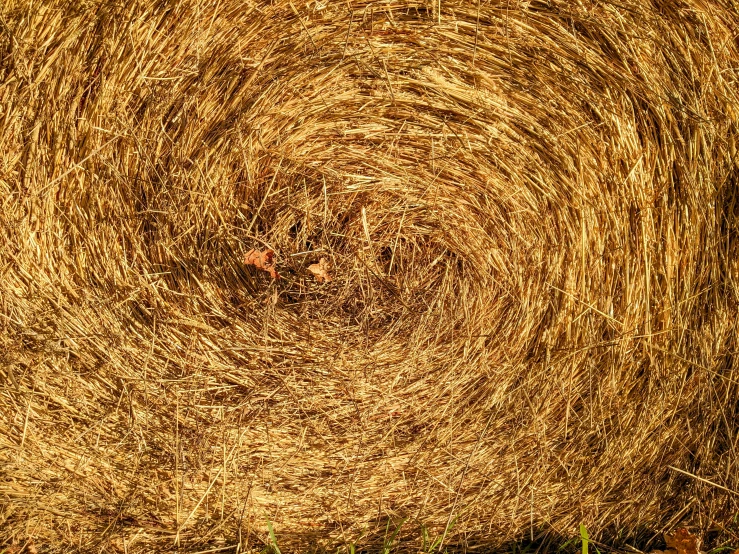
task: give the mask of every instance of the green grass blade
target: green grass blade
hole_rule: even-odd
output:
[[[272,523],[267,516],[267,524],[270,538],[272,545],[273,551],[274,549],[275,554],[282,554],[278,546]]]
[[[588,554],[589,550],[588,545],[589,547],[589,535],[586,527],[582,524],[580,524],[579,529],[580,529],[580,533],[582,544],[582,554]]]

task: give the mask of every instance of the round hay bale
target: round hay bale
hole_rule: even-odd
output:
[[[739,168],[736,155],[739,118],[739,17],[733,0],[509,1],[244,2],[233,0],[7,0],[0,9],[0,312],[3,388],[0,397],[0,539],[6,547],[63,551],[244,551],[276,542],[284,552],[362,548],[368,551],[495,550],[514,540],[565,544],[584,524],[593,539],[613,545],[644,544],[681,523],[737,537],[730,520],[739,510],[737,303],[739,299]]]

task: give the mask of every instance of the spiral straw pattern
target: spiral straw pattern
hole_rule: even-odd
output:
[[[49,552],[246,551],[269,544],[268,517],[282,552],[390,547],[406,552],[501,548],[510,541],[567,541],[585,524],[594,539],[613,545],[644,544],[680,523],[737,537],[730,520],[738,511],[739,363],[737,353],[739,229],[739,15],[734,0],[479,0],[331,2],[204,0],[7,0],[0,9],[0,373],[0,545],[47,547]],[[244,260],[251,250],[273,250],[279,280]],[[319,282],[308,266],[328,267],[331,281]]]

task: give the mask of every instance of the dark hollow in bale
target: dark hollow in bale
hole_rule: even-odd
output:
[[[640,544],[682,522],[731,535],[730,520],[737,512],[739,411],[737,345],[739,173],[736,151],[739,116],[739,15],[731,0],[518,1],[360,2],[193,0],[6,0],[0,8],[0,372],[0,542],[8,548],[46,547],[50,551],[243,551],[269,543],[267,516],[283,552],[356,547],[376,551],[392,538],[399,551],[418,552],[426,537],[441,549],[500,548],[510,541],[574,537],[581,522],[596,541]],[[243,259],[252,250],[273,250],[279,281]],[[330,267],[331,279],[319,283],[309,265]]]

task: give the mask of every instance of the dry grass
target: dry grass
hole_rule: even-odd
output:
[[[730,521],[739,510],[739,360],[736,356],[739,295],[739,8],[734,0],[532,0],[326,2],[207,0],[4,0],[0,9],[0,500],[0,546],[55,552],[243,551],[267,544],[269,516],[283,552],[361,545],[376,552],[406,517],[393,545],[401,551],[418,552],[424,532],[450,549],[497,549],[509,541],[574,536],[583,522],[594,539],[614,545],[643,541],[682,522],[731,539]],[[275,249],[280,281],[242,262],[251,248]],[[306,268],[325,256],[334,280],[320,285]]]

